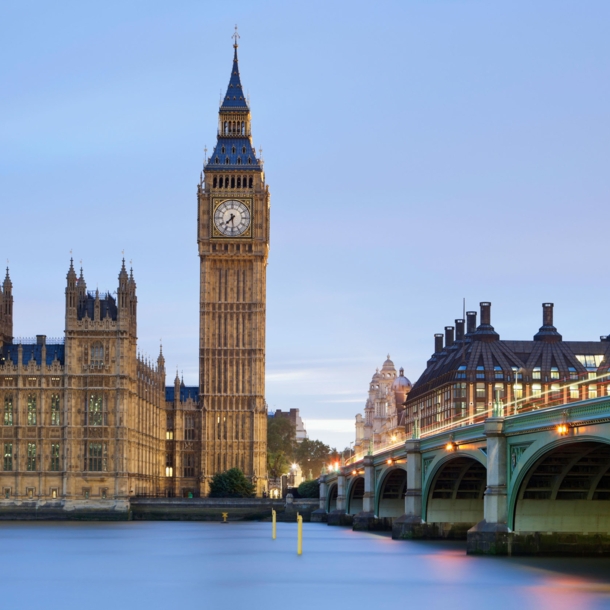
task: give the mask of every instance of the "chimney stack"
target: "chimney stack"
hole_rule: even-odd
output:
[[[462,319],[456,319],[455,321],[456,335],[456,341],[462,341],[464,338],[464,320]]]
[[[494,341],[499,339],[499,336],[491,324],[491,302],[480,302],[481,322],[473,336],[474,340],[489,341]]]
[[[443,349],[443,334],[436,334],[434,335],[435,341],[435,353],[440,353]]]
[[[469,335],[473,334],[476,330],[477,323],[476,322],[477,316],[477,312],[473,311],[466,312],[467,320],[467,334]]]
[[[552,342],[561,341],[562,337],[557,331],[553,324],[553,315],[554,303],[542,303],[543,311],[543,324],[538,333],[534,337],[534,341],[541,341]]]
[[[454,327],[452,326],[446,326],[445,329],[445,346],[448,348],[452,346],[454,342]]]

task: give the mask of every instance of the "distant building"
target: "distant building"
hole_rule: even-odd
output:
[[[604,376],[610,366],[610,339],[604,335],[599,341],[565,341],[553,324],[553,303],[543,303],[543,325],[531,340],[502,340],[491,324],[491,302],[481,302],[481,324],[476,324],[477,312],[467,312],[466,333],[463,319],[456,319],[455,326],[445,326],[445,334],[435,334],[435,350],[428,362],[426,369],[414,385],[406,404],[406,434],[410,436],[420,431],[457,423],[462,420],[466,423],[481,421],[490,415],[495,404],[511,413],[517,413],[522,409],[538,408],[607,395],[610,391],[610,386]]]
[[[308,438],[304,423],[300,416],[298,408],[292,408],[288,411],[276,410],[275,413],[269,413],[269,417],[275,417],[289,419],[295,427],[296,433],[296,438],[297,442],[301,442],[305,439]]]
[[[356,427],[355,454],[365,454],[370,448],[380,447],[404,439],[404,403],[411,388],[411,383],[404,375],[404,371],[401,367],[398,376],[394,365],[389,355],[383,364],[381,370],[377,369],[370,382],[368,396],[364,411],[364,417],[360,414],[356,415]]]

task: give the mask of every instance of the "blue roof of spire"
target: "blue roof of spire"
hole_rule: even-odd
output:
[[[225,97],[221,105],[221,109],[234,110],[248,110],[248,106],[245,97],[240,79],[237,52],[237,45],[234,45],[234,56],[231,76]]]

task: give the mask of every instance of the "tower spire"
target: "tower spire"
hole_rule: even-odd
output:
[[[237,32],[237,25],[233,35],[234,43],[234,53],[232,69],[229,83],[226,94],[221,105],[221,110],[249,110],[243,90],[240,78],[238,62],[238,56],[237,52],[239,36]]]

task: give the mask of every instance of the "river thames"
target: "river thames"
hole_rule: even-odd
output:
[[[199,608],[212,609],[307,608],[435,608],[556,609],[610,608],[610,558],[498,558],[465,556],[465,543],[392,541],[389,537],[318,524],[304,524],[304,555],[296,556],[296,524],[278,524],[278,539],[271,540],[271,523],[242,522],[225,524],[192,522],[58,523],[53,522],[13,523],[0,523],[2,590],[2,608],[122,609]]]

